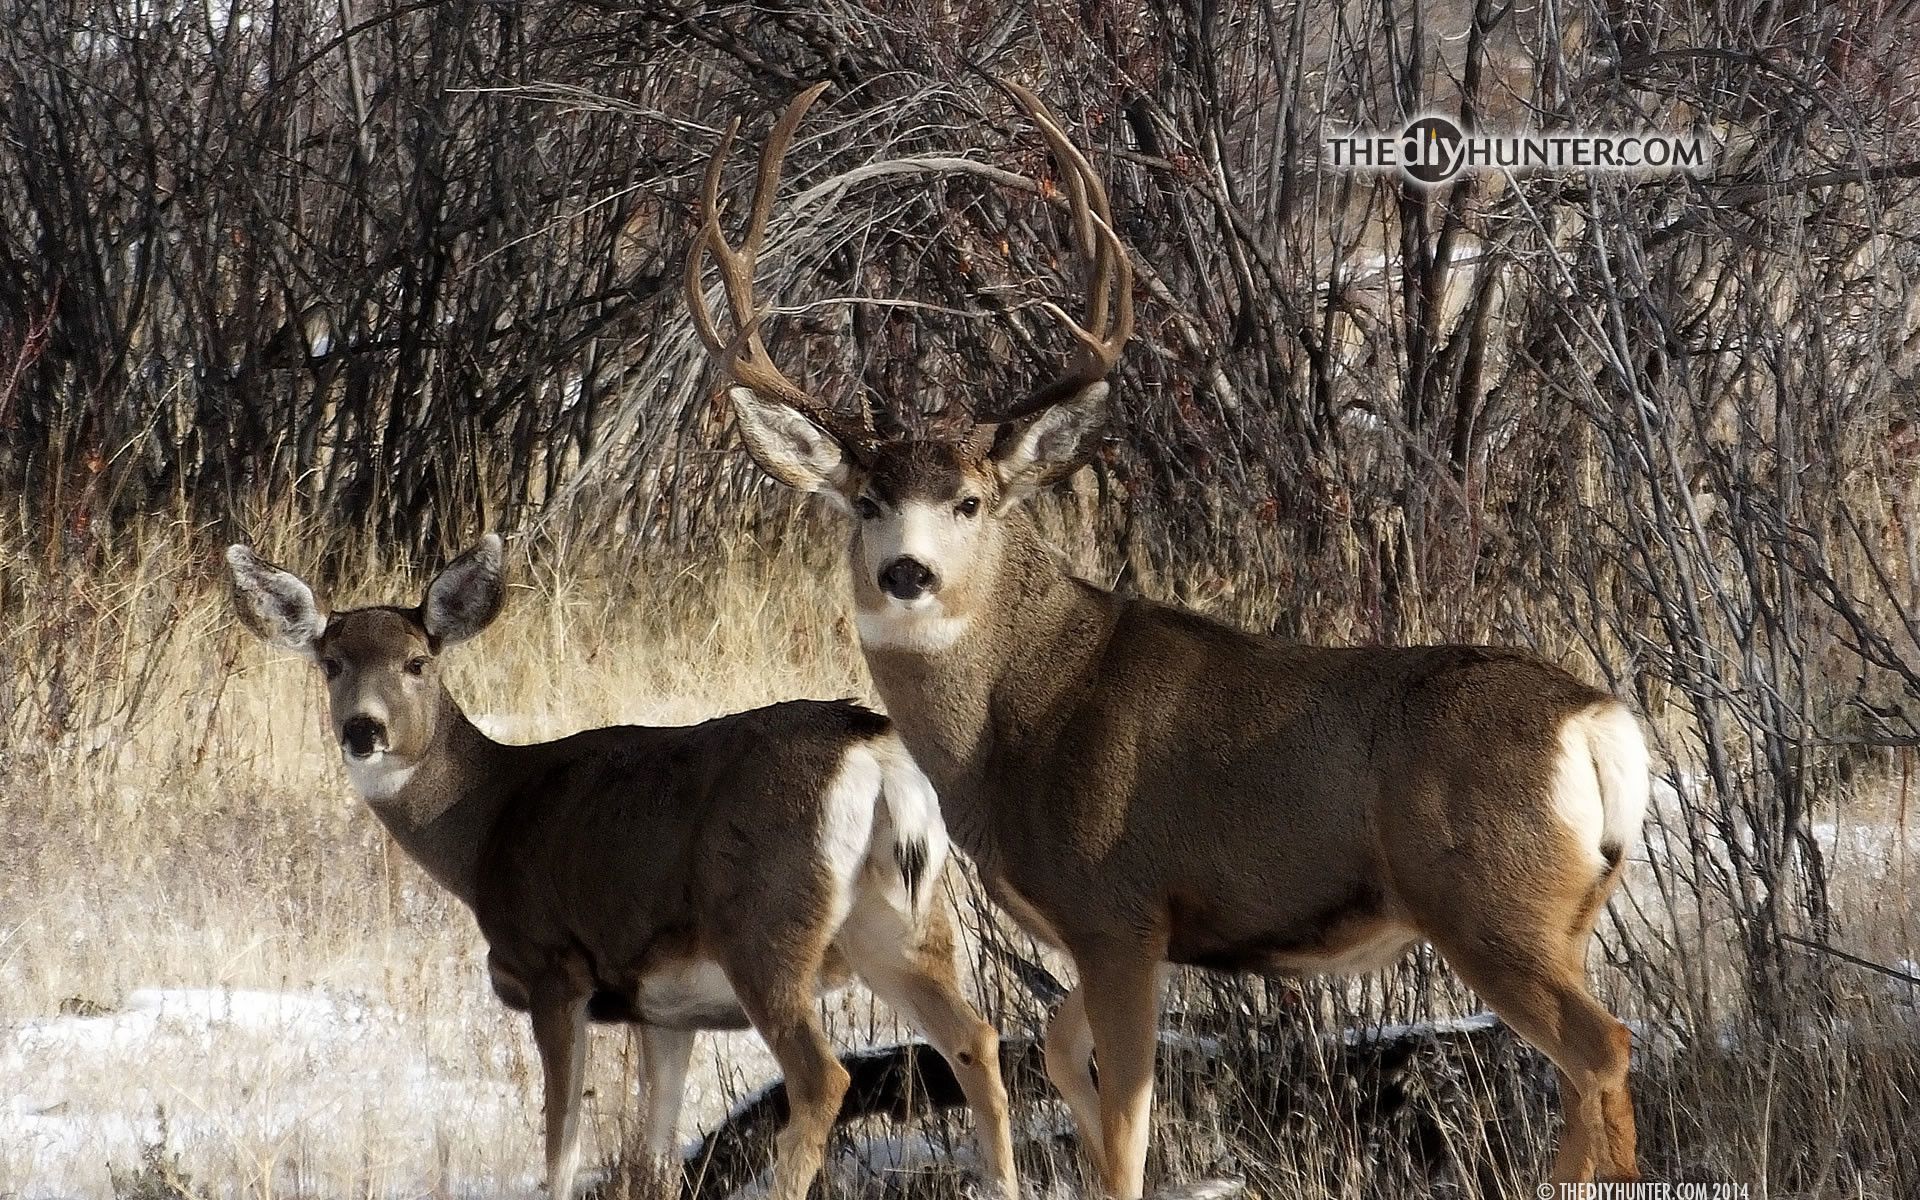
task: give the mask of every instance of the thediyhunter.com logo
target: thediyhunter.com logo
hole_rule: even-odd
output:
[[[1467,133],[1450,118],[1429,114],[1412,120],[1397,134],[1355,132],[1329,135],[1325,140],[1329,165],[1342,170],[1398,170],[1406,179],[1426,187],[1450,181],[1464,171],[1653,173],[1700,170],[1708,166],[1706,145],[1696,136],[1654,133],[1570,132],[1507,134]]]

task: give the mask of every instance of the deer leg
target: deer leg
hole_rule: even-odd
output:
[[[1551,1179],[1555,1182],[1583,1182],[1593,1178],[1599,1147],[1593,1142],[1593,1112],[1582,1093],[1579,1082],[1556,1064],[1555,1071],[1564,1122],[1557,1145]],[[1531,1037],[1528,1043],[1538,1045]],[[1501,1006],[1493,1005],[1498,1013]]]
[[[1076,987],[1064,998],[1048,1023],[1044,1041],[1044,1063],[1047,1076],[1064,1099],[1079,1131],[1082,1150],[1093,1167],[1097,1177],[1104,1177],[1105,1170],[1101,1140],[1100,1098],[1092,1070],[1093,1038],[1087,1019],[1084,988]]]
[[[1631,1045],[1631,1033],[1593,998],[1586,988],[1581,953],[1566,948],[1563,932],[1553,938],[1561,944],[1550,952],[1528,947],[1522,938],[1490,936],[1434,940],[1443,957],[1507,1024],[1554,1063],[1559,1073],[1566,1124],[1551,1173],[1554,1183],[1586,1182],[1598,1172],[1605,1182],[1631,1182],[1638,1179],[1632,1109],[1627,1083]]]
[[[790,1119],[777,1138],[778,1153],[770,1200],[803,1200],[822,1166],[828,1141],[850,1078],[833,1053],[812,1012],[769,1015],[769,1024],[761,1030],[783,1071],[790,1107]]]
[[[1615,1042],[1619,1066],[1617,1076],[1610,1074],[1601,1096],[1601,1104],[1606,1140],[1600,1167],[1601,1178],[1608,1182],[1635,1182],[1641,1178],[1637,1162],[1637,1137],[1631,1096],[1627,1081],[1627,1068],[1631,1055],[1631,1032],[1615,1020],[1608,1032]]]
[[[949,1063],[975,1116],[977,1145],[984,1171],[1005,1200],[1017,1200],[1018,1193],[1006,1094],[999,1067],[997,1031],[980,1017],[960,991],[954,964],[951,927],[944,910],[936,905],[924,934],[917,936],[901,920],[895,930],[875,929],[867,913],[857,911],[844,930],[840,944],[868,988],[921,1032]]]
[[[543,1069],[546,1177],[549,1200],[569,1200],[580,1157],[580,1113],[586,1044],[586,996],[532,995],[530,1009],[533,1034]]]
[[[1144,1192],[1144,1177],[1153,1090],[1161,973],[1159,955],[1136,947],[1117,952],[1074,956],[1085,999],[1085,1011],[1099,1065],[1098,1095],[1099,1099],[1102,1185],[1112,1200],[1140,1200]]]
[[[796,943],[813,935],[787,930],[785,938],[764,937],[731,952],[721,964],[743,1007],[782,1069],[789,1105],[789,1120],[776,1139],[777,1156],[770,1200],[803,1200],[823,1163],[826,1145],[850,1080],[820,1026],[815,1003],[816,985],[825,948],[824,938],[814,942],[806,952],[796,952]]]
[[[643,1135],[645,1151],[658,1165],[671,1167],[677,1157],[677,1128],[695,1036],[694,1032],[643,1024],[640,1028],[645,1086],[645,1110]]]

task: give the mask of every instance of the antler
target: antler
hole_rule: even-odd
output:
[[[1024,106],[1048,142],[1061,173],[1069,197],[1078,247],[1093,263],[1087,294],[1088,325],[1083,327],[1051,301],[1043,305],[1070,330],[1080,344],[1074,360],[1062,374],[1009,409],[1000,419],[1004,422],[1030,416],[1069,397],[1112,373],[1133,330],[1132,266],[1125,248],[1114,229],[1105,186],[1086,157],[1069,139],[1054,116],[1031,90],[1010,80],[1004,85]]]
[[[738,249],[729,244],[720,229],[719,196],[722,172],[741,123],[738,117],[733,118],[709,161],[703,185],[702,226],[688,255],[683,286],[696,331],[718,365],[732,381],[797,408],[849,447],[865,442],[864,432],[839,424],[825,405],[777,368],[767,351],[758,329],[770,311],[757,308],[754,296],[754,272],[778,186],[783,162],[794,133],[810,106],[830,85],[821,81],[796,96],[775,125],[761,153],[747,231]],[[707,303],[702,278],[705,254],[711,254],[720,273],[736,333],[723,341]]]

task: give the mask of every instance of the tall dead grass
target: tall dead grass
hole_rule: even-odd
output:
[[[537,1163],[537,1073],[521,1023],[490,998],[470,917],[394,850],[344,784],[323,726],[323,693],[306,664],[249,640],[231,618],[214,538],[178,519],[76,536],[9,519],[0,534],[0,1059],[25,1071],[12,1118],[25,1143],[0,1146],[0,1194],[109,1195],[164,1125],[171,1162],[212,1195],[335,1197],[531,1188]],[[1552,1148],[1552,1082],[1541,1060],[1499,1029],[1400,1026],[1476,1013],[1478,1002],[1424,953],[1377,979],[1305,984],[1183,974],[1171,988],[1154,1169],[1165,1177],[1243,1176],[1258,1194],[1501,1196],[1530,1190]],[[1666,803],[1595,968],[1599,992],[1641,1031],[1638,1096],[1647,1166],[1659,1176],[1750,1183],[1754,1195],[1910,1195],[1920,1172],[1905,1126],[1920,1073],[1912,989],[1886,975],[1842,965],[1787,1028],[1748,1024],[1725,906],[1716,889],[1673,867],[1713,832],[1687,829],[1684,807]],[[837,553],[808,516],[775,546],[736,541],[696,559],[630,559],[559,544],[515,561],[512,600],[500,624],[451,661],[454,694],[500,737],[527,741],[615,720],[674,724],[792,696],[869,696],[847,621]],[[1840,926],[1863,931],[1853,948],[1886,964],[1915,960],[1912,837],[1897,780],[1867,774],[1825,843]],[[328,995],[361,1015],[345,1062],[335,1041],[301,1054],[304,1020],[207,1029],[174,1051],[46,1040],[45,1029],[112,1021],[143,987]],[[1046,997],[1018,980],[1012,961],[1058,966],[970,899],[984,941],[969,948],[977,992],[1010,1040],[1038,1032]],[[1047,1192],[1085,1187],[1061,1114],[1038,1077],[1018,1075],[1027,1174]],[[592,1110],[596,1152],[616,1157],[632,1118],[634,1051],[617,1030],[598,1034]],[[748,1035],[704,1051],[687,1134],[772,1073]],[[337,570],[331,603],[410,602],[432,566],[365,550]],[[319,540],[297,522],[262,517],[255,542],[264,554],[303,570]],[[843,1043],[897,1038],[899,1027],[857,992],[831,1012]],[[901,1175],[868,1167],[841,1176],[840,1188],[950,1191],[952,1168]],[[960,1127],[944,1117],[910,1132],[937,1163]],[[1087,550],[1071,516],[1056,531],[1095,576],[1118,569]],[[1246,600],[1196,586],[1194,599],[1247,621]],[[62,1112],[73,1118],[63,1142],[45,1132]]]
[[[48,1121],[5,1120],[21,1137],[0,1136],[0,1195],[98,1195],[107,1185],[108,1154],[129,1144],[114,1123],[167,1107],[184,1171],[240,1195],[412,1194],[424,1186],[520,1179],[536,1160],[537,1072],[519,1022],[499,1008],[485,985],[470,916],[404,859],[346,787],[324,727],[324,693],[306,663],[252,641],[233,621],[213,539],[177,520],[97,539],[77,573],[62,548],[13,519],[0,535],[0,1046],[22,1071],[20,1105],[53,1107]],[[450,661],[453,690],[470,712],[506,740],[535,740],[614,721],[677,724],[794,695],[862,695],[854,649],[817,615],[838,603],[831,579],[740,546],[701,565],[665,564],[613,584],[590,565],[517,570],[510,606],[498,626]],[[509,1085],[511,1094],[420,1112],[403,1063],[378,1078],[394,1091],[361,1097],[354,1113],[318,1078],[260,1078],[263,1062],[306,1076],[329,1068],[287,1061],[242,1032],[193,1061],[144,1061],[139,1047],[49,1047],[35,1023],[77,1013],[110,1019],[138,989],[155,987],[323,992],[363,1003],[394,1025],[369,1050],[446,1065],[451,1077]],[[365,554],[328,598],[338,605],[414,601],[425,578],[420,565]],[[623,1038],[607,1034],[597,1092],[613,1146],[633,1087]],[[261,526],[260,550],[302,570],[314,565],[301,527]],[[732,1090],[761,1081],[765,1065],[752,1053],[698,1112],[710,1120]],[[62,1109],[83,1126],[56,1139],[49,1130]],[[179,1108],[231,1108],[184,1120]],[[313,1032],[290,1019],[285,1038]]]

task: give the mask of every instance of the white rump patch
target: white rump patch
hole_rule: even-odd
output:
[[[828,785],[824,803],[819,852],[835,891],[831,904],[829,926],[836,929],[846,920],[872,840],[875,808],[881,791],[882,769],[879,761],[866,744],[856,744],[845,751],[840,768]]]
[[[404,788],[417,768],[417,764],[399,764],[387,752],[378,752],[365,758],[342,755],[352,785],[361,797],[370,802],[390,800]]]
[[[1554,778],[1554,809],[1579,846],[1589,854],[1597,870],[1607,867],[1606,848],[1621,856],[1639,842],[1651,790],[1650,757],[1638,722],[1625,706],[1609,700],[1569,718],[1560,731],[1560,754]]]

